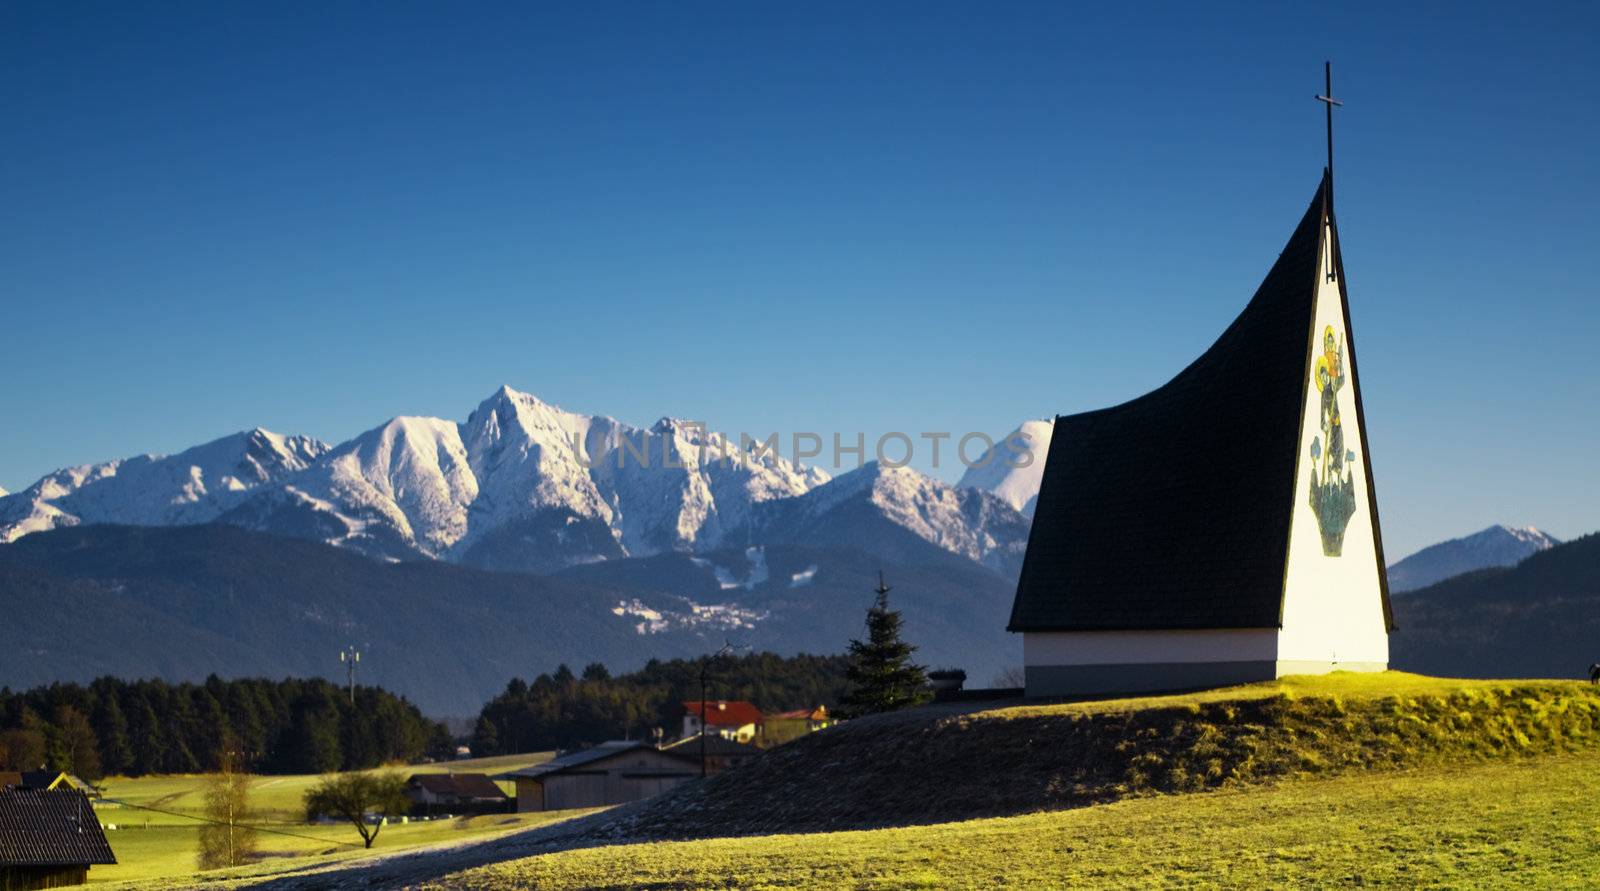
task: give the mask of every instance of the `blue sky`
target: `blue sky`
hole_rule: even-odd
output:
[[[1599,528],[1595,387],[1600,298],[1595,287],[1600,7],[1385,4],[1364,7],[1149,5],[1121,12],[1064,4],[470,4],[12,3],[0,7],[0,208],[0,486],[16,490],[57,466],[184,447],[253,425],[340,441],[399,413],[461,418],[503,382],[569,408],[645,423],[669,413],[734,431],[1008,431],[1023,419],[1118,403],[1161,383],[1207,347],[1252,293],[1312,195],[1322,166],[1321,61],[1335,60],[1340,218],[1386,544],[1392,555],[1498,521],[1537,524],[1565,537]]]

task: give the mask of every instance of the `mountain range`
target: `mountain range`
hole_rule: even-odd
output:
[[[1051,420],[1030,420],[999,441],[953,487],[909,468],[871,463],[836,477],[682,420],[663,418],[648,428],[572,412],[503,386],[460,421],[401,416],[337,445],[256,428],[167,456],[150,455],[62,469],[0,502],[0,599],[17,620],[0,626],[0,674],[14,684],[85,678],[101,673],[197,680],[207,674],[330,674],[327,656],[351,642],[369,648],[371,679],[408,695],[436,714],[473,708],[510,678],[595,660],[625,671],[649,658],[698,655],[730,641],[776,652],[839,652],[857,635],[879,570],[887,572],[919,659],[935,667],[962,667],[979,684],[1020,663],[1020,643],[1003,631],[1053,430]],[[1462,637],[1480,632],[1434,619],[1447,612],[1452,582],[1406,594],[1449,575],[1507,565],[1561,545],[1537,529],[1497,527],[1422,550],[1388,568],[1397,608]],[[1438,641],[1401,626],[1395,656],[1449,669],[1444,649],[1422,657]],[[1470,613],[1492,625],[1494,605]]]
[[[1480,569],[1416,590],[1395,593],[1392,597],[1396,626],[1390,640],[1393,667],[1421,673],[1471,677],[1584,677],[1591,663],[1600,662],[1600,534],[1593,534],[1537,551],[1513,566]]]
[[[336,654],[352,643],[363,652],[360,681],[402,693],[434,716],[468,715],[512,679],[601,661],[613,671],[635,670],[651,658],[693,657],[729,642],[782,654],[842,652],[851,638],[860,636],[879,570],[889,578],[907,637],[919,646],[918,658],[934,667],[960,666],[983,684],[1020,660],[1020,644],[994,619],[1009,608],[1012,586],[995,572],[929,544],[907,545],[902,563],[850,547],[755,546],[690,554],[671,552],[578,565],[551,575],[486,571],[439,561],[376,561],[336,546],[213,523],[164,527],[83,524],[29,535],[0,549],[0,603],[6,604],[7,621],[0,623],[0,677],[16,688],[111,675],[197,681],[207,676],[343,676]]]
[[[1487,568],[1513,566],[1530,556],[1560,543],[1557,539],[1532,526],[1518,527],[1495,525],[1470,535],[1429,546],[1389,566],[1387,572],[1391,591],[1415,590],[1464,573]]]
[[[819,468],[802,466],[748,441],[740,443],[691,423],[666,417],[647,428],[565,410],[504,386],[471,412],[464,423],[428,417],[397,417],[340,445],[258,429],[229,436],[171,456],[146,456],[64,469],[0,500],[0,541],[10,542],[35,531],[87,523],[175,525],[217,521],[263,532],[318,541],[388,560],[434,559],[488,569],[545,572],[601,560],[713,549],[762,541],[813,543],[866,524],[892,540],[906,533],[1003,573],[1013,572],[1026,541],[1027,480],[993,476],[991,486],[952,487],[909,469],[868,465],[834,480]]]

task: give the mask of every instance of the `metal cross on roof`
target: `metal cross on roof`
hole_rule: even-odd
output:
[[[1331,62],[1325,62],[1325,89],[1324,94],[1315,96],[1316,100],[1326,104],[1327,160],[1328,173],[1331,185],[1333,166],[1333,119],[1332,114],[1334,106],[1342,106],[1343,102],[1333,98],[1331,86]]]

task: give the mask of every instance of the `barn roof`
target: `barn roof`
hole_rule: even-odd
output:
[[[415,774],[409,779],[409,783],[414,784],[435,795],[452,796],[459,798],[482,798],[503,799],[509,796],[484,773],[451,773],[449,774]]]
[[[115,864],[116,860],[87,797],[76,790],[43,790],[12,788],[0,792],[0,866],[53,866]]]
[[[614,741],[605,742],[588,748],[567,753],[544,763],[499,775],[500,779],[541,779],[547,776],[583,767],[592,767],[598,762],[612,757],[629,754],[640,749],[656,752],[655,747],[639,741]],[[670,757],[680,759],[686,757],[678,753],[664,753]]]
[[[1326,174],[1301,220],[1250,302],[1210,348],[1162,387],[1119,406],[1057,418],[1009,626],[1012,631],[1126,630],[1279,627],[1298,437],[1318,278],[1321,227],[1329,185]]]
[[[750,702],[720,700],[718,701],[684,701],[683,705],[687,714],[699,717],[703,710],[706,714],[705,723],[711,726],[743,726],[749,724],[760,724],[764,720],[762,712]]]

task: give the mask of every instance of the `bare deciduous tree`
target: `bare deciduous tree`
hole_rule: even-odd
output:
[[[367,848],[372,846],[386,817],[407,812],[410,806],[403,777],[393,773],[347,773],[328,776],[307,793],[305,800],[308,820],[324,815],[337,817],[352,823],[360,833]],[[369,813],[373,818],[373,823],[367,823]]]
[[[252,777],[240,770],[238,757],[233,751],[224,751],[220,770],[207,778],[204,790],[205,816],[210,821],[199,830],[198,866],[203,869],[238,866],[249,861],[257,851],[258,841],[256,830],[248,824],[250,813],[249,791]]]

